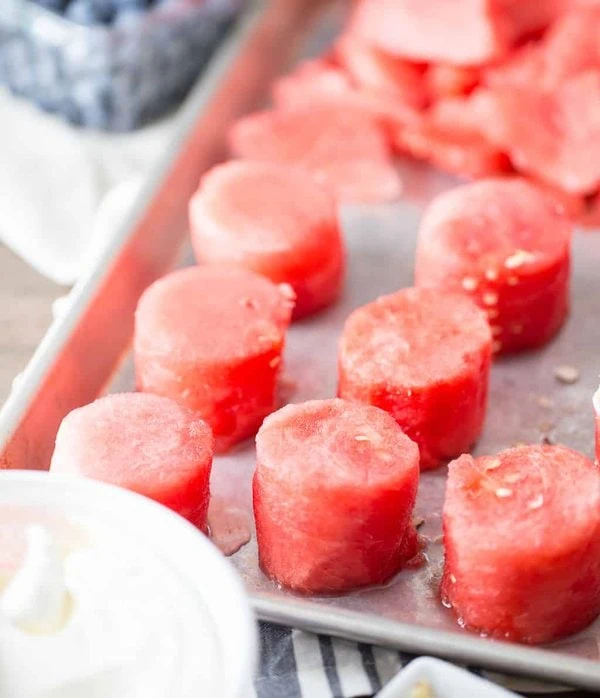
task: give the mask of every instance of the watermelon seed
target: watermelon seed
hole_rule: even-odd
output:
[[[484,467],[486,471],[494,470],[502,466],[502,461],[498,458],[496,458],[492,460]]]
[[[354,437],[356,441],[365,442],[363,441],[368,441],[370,440],[367,436],[359,434]]]
[[[550,408],[554,407],[554,401],[548,397],[543,395],[539,395],[536,401],[539,406],[545,408]]]
[[[519,324],[513,324],[510,329],[512,333],[517,335],[522,333],[523,329],[523,325]]]
[[[451,574],[450,573],[449,578],[451,583],[454,584],[455,584],[457,580],[456,579],[455,575]]]
[[[497,270],[495,269],[490,269],[486,270],[485,275],[486,279],[490,281],[494,281],[498,279],[499,274]]]
[[[527,504],[528,509],[534,510],[537,509],[541,508],[544,502],[544,498],[543,494],[539,494]]]
[[[507,280],[507,284],[510,286],[514,286],[518,284],[520,282],[519,281],[518,277],[514,276],[510,276]]]
[[[482,302],[483,300],[484,305],[491,306],[496,305],[498,301],[498,293],[491,291],[487,291],[489,292],[484,293],[482,297]]]
[[[492,349],[494,353],[498,353],[501,350],[502,346],[502,342],[501,342],[497,340],[492,343]]]
[[[272,368],[274,368],[278,366],[281,362],[281,358],[279,357],[273,357],[269,362],[269,366]]]
[[[487,308],[486,311],[487,315],[490,320],[497,318],[499,314],[498,310],[494,308]]]
[[[562,365],[554,368],[554,376],[556,380],[564,384],[572,384],[576,383],[579,379],[580,375],[579,371],[576,367],[568,365]]]
[[[511,473],[513,474],[509,474],[504,477],[504,481],[509,484],[514,484],[518,482],[518,481],[522,479],[522,476],[518,473]]]
[[[502,327],[494,325],[494,326],[491,327],[492,335],[494,336],[498,336],[503,332]]]
[[[507,488],[499,488],[495,490],[495,495],[499,498],[506,498],[512,496],[513,493],[511,489]]]
[[[469,292],[476,290],[478,286],[478,282],[475,278],[469,277],[464,277],[462,280],[462,286],[464,290]]]
[[[505,260],[505,264],[506,268],[510,269],[514,269],[519,267],[526,263],[535,261],[535,255],[527,251],[519,249],[512,255]]]

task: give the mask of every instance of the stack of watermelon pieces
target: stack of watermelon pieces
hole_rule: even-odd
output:
[[[467,178],[519,173],[549,190],[572,216],[586,217],[600,199],[600,157],[594,156],[600,141],[600,4],[595,0],[378,0],[358,0],[345,29],[328,54],[305,62],[276,84],[273,91],[274,108],[237,125],[231,137],[234,154],[253,159],[283,159],[306,168],[331,185],[342,201],[390,200],[400,194],[400,182],[392,177],[392,156],[410,155]],[[351,148],[346,131],[354,129]]]

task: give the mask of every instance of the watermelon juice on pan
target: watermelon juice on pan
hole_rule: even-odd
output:
[[[338,394],[343,398],[380,407],[392,415],[406,434],[419,445],[421,469],[432,468],[468,450],[479,437],[485,417],[492,344],[492,336],[484,313],[469,299],[459,294],[428,289],[408,288],[378,299],[358,309],[347,319],[340,342],[338,360],[339,371]]]
[[[266,419],[256,437],[257,465],[253,486],[255,516],[260,563],[264,572],[276,582],[301,593],[322,594],[340,593],[359,587],[387,582],[417,551],[417,538],[412,516],[419,477],[419,453],[417,445],[406,436],[390,416],[377,408],[334,399],[287,405]]]
[[[477,458],[465,454],[450,464],[443,514],[445,558],[442,594],[463,627],[497,638],[533,644],[549,642],[576,632],[590,624],[600,613],[600,469],[585,456],[563,446],[534,446],[509,449],[497,455]]]

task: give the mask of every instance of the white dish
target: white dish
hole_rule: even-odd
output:
[[[192,611],[201,609],[207,635],[207,649],[217,666],[207,666],[207,672],[218,679],[220,698],[247,698],[251,693],[256,654],[256,627],[243,586],[233,568],[207,538],[188,522],[168,509],[146,498],[123,489],[83,478],[17,470],[0,472],[0,534],[5,542],[17,541],[21,530],[32,524],[41,524],[55,529],[63,540],[77,540],[77,545],[93,544],[94,535],[107,536],[114,541],[115,532],[130,551],[140,549],[141,560],[157,561],[169,574],[178,591],[177,597],[188,604],[180,619],[185,624],[185,617],[198,618]],[[187,647],[181,646],[181,657],[186,656]],[[150,584],[160,584],[154,577],[150,577]],[[203,686],[198,686],[197,694],[202,695]],[[40,670],[45,671],[44,662],[40,660]]]
[[[431,698],[517,698],[516,694],[508,691],[455,666],[434,658],[422,657],[413,661],[403,670],[378,694],[377,698],[413,698],[415,688],[419,683],[423,682],[431,688]]]

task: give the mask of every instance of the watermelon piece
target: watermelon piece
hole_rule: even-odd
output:
[[[239,158],[300,166],[309,171],[317,181],[331,186],[341,202],[361,202],[370,203],[395,200],[400,195],[401,181],[392,161],[386,138],[371,116],[356,109],[341,109],[335,104],[299,108],[292,110],[266,111],[244,117],[235,124],[230,134],[230,142],[233,153]]]
[[[363,0],[357,5],[351,21],[351,32],[365,42],[391,54],[415,61],[448,63],[458,65],[477,65],[486,63],[503,54],[508,47],[510,28],[498,10],[494,0],[439,0],[434,3],[417,0]]]
[[[257,466],[253,484],[254,508],[260,564],[264,572],[278,584],[304,594],[338,594],[360,587],[387,582],[416,551],[416,536],[412,517],[419,477],[419,453],[416,444],[407,437],[388,414],[373,407],[332,399],[286,406],[266,419],[257,436]]]
[[[471,100],[467,98],[458,97],[445,99],[436,103],[422,119],[420,123],[402,126],[396,132],[395,144],[398,150],[406,152],[419,159],[425,159],[440,168],[467,178],[478,178],[506,172],[511,167],[507,155],[503,152],[483,134]]]
[[[363,117],[373,121],[387,134],[392,133],[401,125],[417,122],[420,118],[420,112],[403,100],[372,89],[360,88],[342,68],[322,59],[304,62],[292,73],[277,80],[272,90],[272,97],[277,110],[290,110],[320,107],[327,107],[339,110],[359,112]]]
[[[349,76],[343,69],[323,59],[315,59],[302,62],[291,74],[282,77],[275,81],[272,91],[273,102],[278,109],[292,109],[309,107],[316,103],[348,99],[352,97],[354,91],[352,82]]]
[[[406,434],[419,445],[421,469],[433,468],[469,449],[478,438],[484,421],[488,388],[492,339],[490,330],[484,313],[462,295],[427,289],[408,288],[381,298],[356,310],[347,320],[341,337],[338,362],[339,370],[338,395],[343,398],[377,406],[389,412]]]
[[[425,77],[428,92],[431,96],[434,103],[439,100],[448,98],[464,96],[468,94],[479,84],[481,71],[478,67],[458,66],[442,63],[430,65],[427,69]]]
[[[344,274],[344,249],[333,195],[319,184],[305,171],[267,162],[231,161],[212,170],[204,177],[198,190],[190,202],[190,221],[192,242],[198,263],[220,263],[243,267],[264,275],[276,283],[288,283],[296,293],[295,319],[313,313],[331,304],[340,293]]]
[[[337,41],[335,51],[336,58],[347,72],[358,87],[370,92],[380,93],[417,109],[423,108],[427,102],[427,93],[424,78],[423,70],[420,66],[387,53],[360,40],[349,33],[345,33]]]
[[[524,45],[512,54],[505,60],[482,69],[482,81],[485,86],[494,89],[514,88],[525,89],[532,87],[537,90],[545,86],[546,78],[546,55],[543,44],[538,42]]]
[[[563,446],[533,446],[509,449],[497,455],[474,459],[467,454],[450,464],[443,513],[445,556],[442,596],[457,616],[462,627],[497,638],[532,644],[549,642],[577,632],[591,623],[600,613],[600,470],[585,456]]]
[[[532,184],[520,178],[493,178],[453,189],[439,196],[431,203],[422,220],[418,237],[415,267],[415,281],[418,286],[465,293],[487,311],[494,337],[494,351],[499,352],[512,352],[539,346],[550,340],[563,325],[569,306],[570,254],[572,225],[562,208]]]
[[[600,227],[600,192],[596,192],[589,196],[587,200],[584,201],[584,209],[578,219],[578,224],[585,228],[596,229]]]
[[[547,28],[565,12],[570,6],[570,0],[536,0],[532,2],[527,0],[497,0],[498,11],[505,17],[509,28],[509,32],[512,42],[516,42],[532,35],[536,35]]]
[[[58,432],[50,469],[54,473],[84,476],[113,484],[146,496],[172,509],[206,532],[210,493],[209,484],[213,453],[213,436],[209,427],[196,413],[167,398],[148,394],[131,393],[108,395],[90,404],[72,411],[64,418]]]
[[[526,89],[533,87],[536,91],[553,91],[569,79],[588,69],[600,69],[600,47],[597,40],[600,30],[600,7],[579,9],[565,14],[553,25],[542,41],[526,45],[519,50],[505,62],[489,68],[484,72],[486,85],[495,88],[509,88],[514,87]]]
[[[285,335],[293,307],[293,292],[288,285],[276,285],[266,278],[248,270],[215,266],[186,268],[167,275],[150,286],[141,297],[135,316],[134,356],[138,389],[172,398],[198,412],[210,425],[215,437],[215,450],[220,452],[255,433],[265,416],[275,409],[277,380],[281,367]]]
[[[600,120],[598,112],[600,101],[600,70],[589,70],[569,79],[553,92],[514,88],[496,91],[486,97],[489,119],[482,122],[490,139],[507,152],[516,168],[569,193],[578,195],[594,192],[600,185],[600,159],[592,154],[600,151]]]

